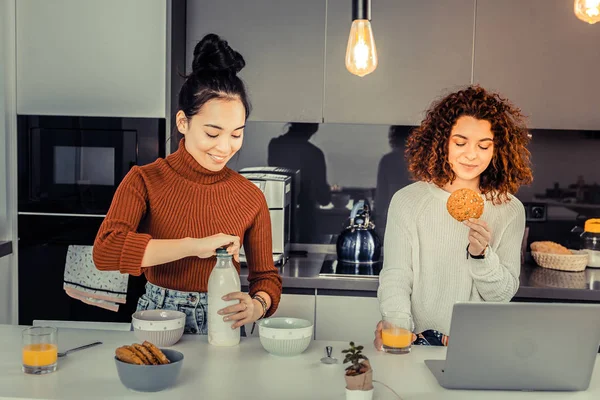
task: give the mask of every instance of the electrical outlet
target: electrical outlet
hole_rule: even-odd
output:
[[[547,219],[547,205],[544,203],[529,203],[525,202],[524,205],[526,213],[526,222],[545,222]]]

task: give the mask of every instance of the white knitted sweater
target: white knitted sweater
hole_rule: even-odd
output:
[[[451,217],[446,208],[446,202],[450,194],[434,184],[423,182],[416,182],[398,191],[392,199],[389,209],[384,244],[384,265],[379,278],[378,298],[382,314],[387,311],[401,311],[413,314],[416,332],[434,329],[446,334],[450,333],[451,316],[454,303],[460,301],[485,301],[508,302],[518,290],[520,269],[520,252],[525,226],[525,212],[522,204],[515,196],[510,196],[510,201],[498,205],[486,200],[482,218],[490,227],[492,238],[484,259],[466,258],[469,228]]]

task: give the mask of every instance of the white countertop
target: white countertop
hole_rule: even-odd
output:
[[[59,360],[59,367],[55,373],[39,376],[27,375],[21,372],[21,327],[0,324],[0,399],[170,399],[258,399],[262,400],[303,399],[345,399],[343,365],[324,365],[319,362],[326,345],[332,345],[336,358],[341,359],[340,351],[348,345],[344,342],[314,341],[304,353],[297,357],[283,358],[270,355],[262,348],[258,338],[242,338],[241,345],[231,348],[218,348],[208,345],[206,336],[186,336],[172,348],[185,354],[184,364],[177,385],[170,389],[156,393],[139,393],[128,390],[119,382],[113,357],[116,346],[137,342],[133,332],[59,329],[59,351],[100,340],[103,345],[73,353]],[[424,359],[444,359],[446,349],[416,346],[410,355],[393,355],[375,352],[371,343],[364,343],[366,355],[370,358],[374,371],[374,379],[384,382],[401,395],[403,400],[425,400],[442,399],[454,400],[483,399],[487,400],[548,399],[600,399],[600,356],[597,360],[590,388],[584,392],[553,393],[539,392],[461,391],[453,391],[442,389],[424,364]],[[387,389],[376,382],[374,399],[393,399],[397,398]]]

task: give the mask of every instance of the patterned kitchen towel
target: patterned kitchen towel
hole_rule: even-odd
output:
[[[87,304],[95,306],[112,311],[117,312],[119,308],[119,304],[113,301],[111,301],[89,297],[87,293],[78,291],[74,289],[68,287],[64,290],[70,297],[81,301]]]
[[[129,274],[122,274],[118,271],[101,271],[96,268],[92,256],[93,246],[86,246],[70,245],[68,248],[65,265],[63,287],[68,295],[73,298],[80,300],[86,303],[115,311],[118,311],[118,303],[122,304],[126,303],[128,280]]]

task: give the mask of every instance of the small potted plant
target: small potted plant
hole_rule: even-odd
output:
[[[346,391],[346,398],[349,399],[364,400],[372,399],[373,393],[372,374],[373,372],[368,358],[362,354],[363,346],[355,346],[354,342],[350,342],[350,348],[341,351],[345,356],[343,364],[352,363],[345,369]]]

